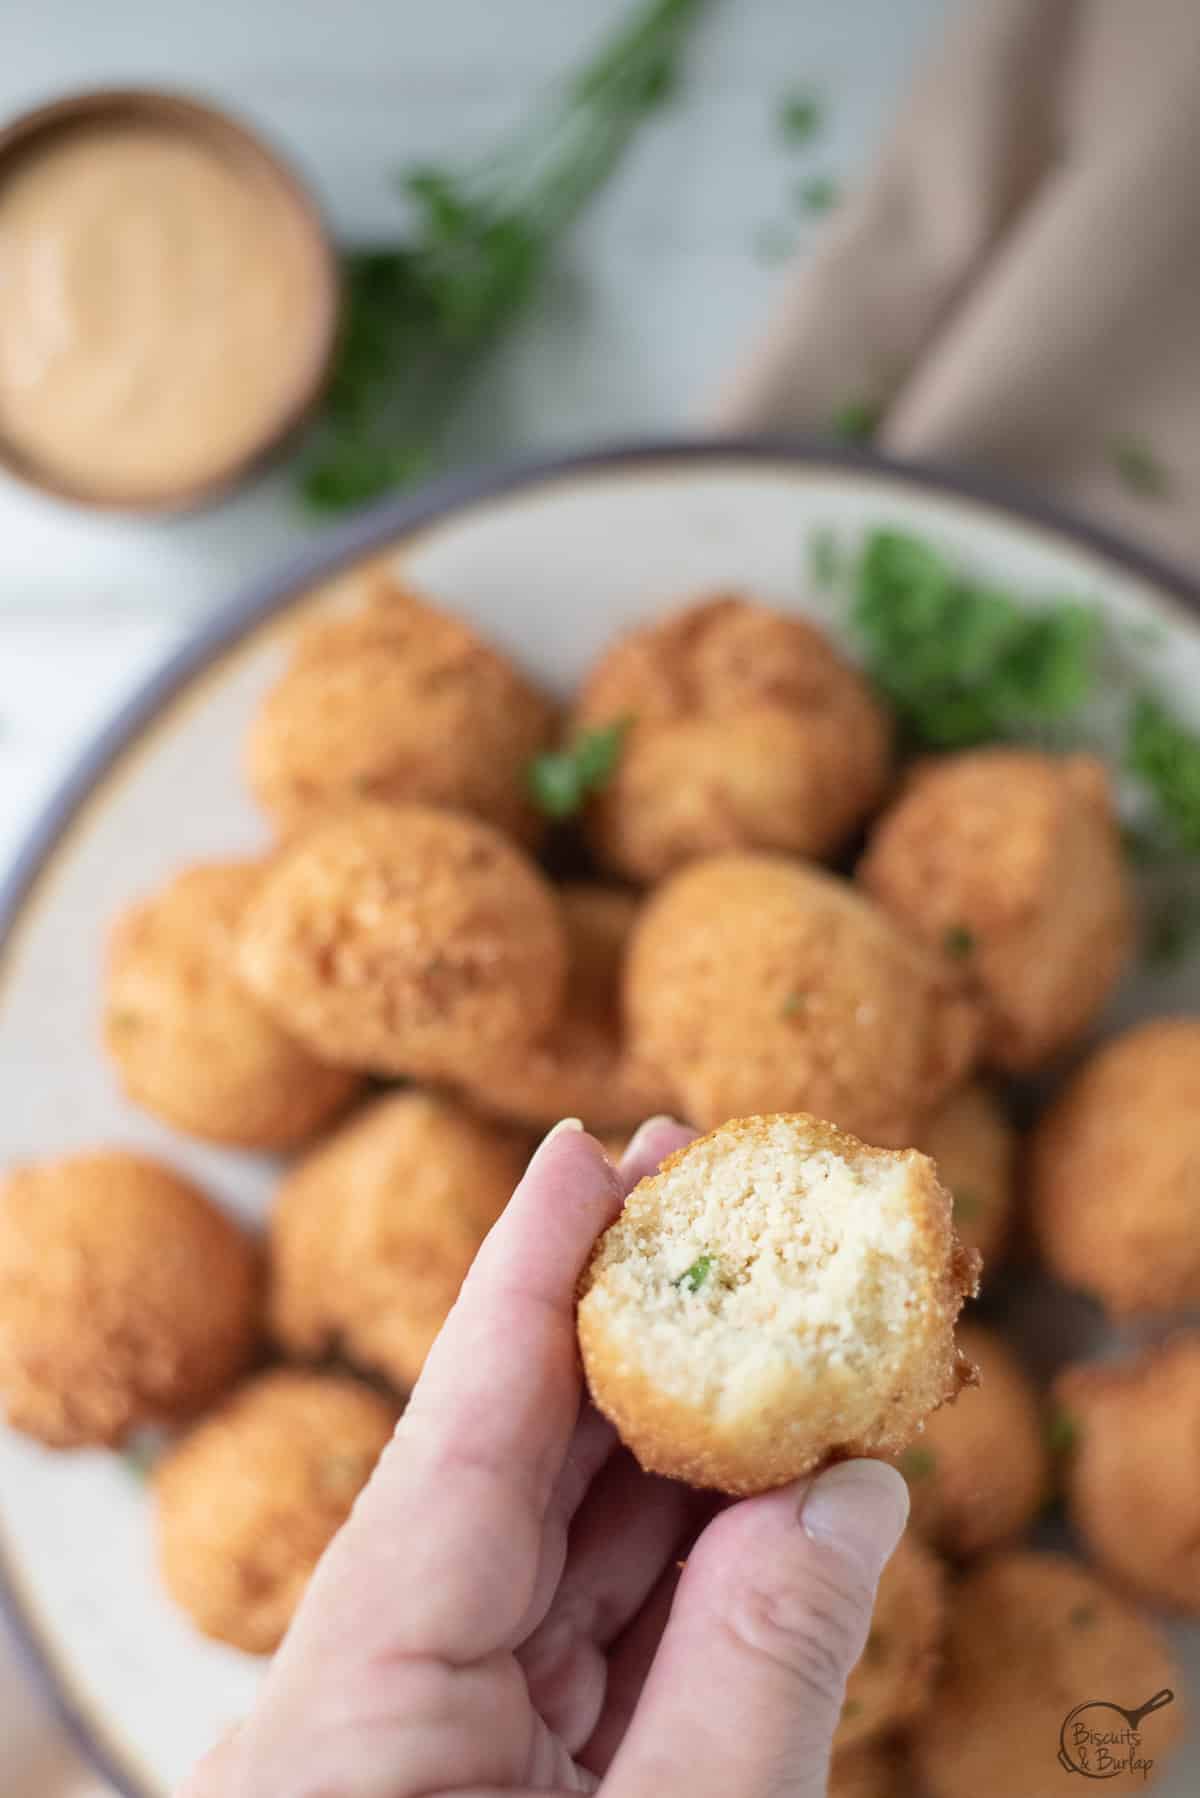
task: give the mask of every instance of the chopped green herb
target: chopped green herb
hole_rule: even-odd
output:
[[[852,1720],[861,1715],[863,1707],[861,1701],[856,1699],[848,1699],[843,1703],[842,1714],[843,1720]]]
[[[860,398],[846,402],[834,415],[830,422],[830,433],[843,441],[858,443],[868,442],[874,437],[882,417],[882,405],[877,401]]]
[[[1098,633],[1097,620],[1091,609],[1069,602],[1028,610],[1011,595],[959,573],[928,542],[907,533],[882,528],[868,535],[857,569],[852,624],[876,683],[891,702],[912,744],[949,750],[1013,736],[1072,716],[1088,696],[1094,682]]]
[[[776,105],[775,120],[778,135],[791,147],[798,147],[811,143],[821,130],[824,120],[824,105],[820,96],[812,89],[794,88],[781,96]]]
[[[1069,1622],[1071,1627],[1078,1630],[1084,1630],[1093,1626],[1097,1620],[1098,1613],[1094,1604],[1082,1603],[1074,1607],[1069,1614]]]
[[[346,258],[344,316],[332,380],[310,456],[301,469],[301,494],[312,509],[331,512],[376,496],[436,466],[442,441],[477,363],[535,295],[557,246],[589,200],[611,175],[644,122],[668,98],[677,81],[687,40],[706,0],[639,0],[608,42],[503,144],[464,166],[419,166],[405,170],[397,181],[413,216],[408,239],[355,251]]]
[[[602,789],[612,777],[619,760],[622,744],[630,719],[619,719],[608,725],[586,733],[567,749],[542,753],[528,764],[526,774],[528,789],[536,805],[548,817],[561,820],[577,813],[589,796]]]
[[[1126,746],[1126,767],[1147,786],[1164,826],[1177,848],[1190,856],[1200,854],[1200,736],[1180,723],[1159,700],[1145,693],[1133,705]]]
[[[839,185],[831,174],[815,174],[799,180],[793,188],[793,197],[798,210],[812,214],[822,214],[832,209],[839,199]]]
[[[978,1195],[972,1191],[960,1189],[953,1194],[953,1208],[955,1220],[961,1223],[967,1223],[973,1221],[981,1215],[984,1207]]]
[[[902,1452],[899,1461],[900,1471],[907,1480],[919,1482],[928,1478],[936,1472],[937,1462],[935,1453],[926,1446],[915,1445]]]
[[[803,1013],[807,1004],[807,995],[801,992],[793,991],[786,996],[782,1008],[782,1016],[787,1017],[794,1017]]]
[[[1046,1423],[1046,1441],[1051,1454],[1057,1457],[1068,1457],[1077,1446],[1080,1438],[1080,1430],[1077,1420],[1060,1407],[1051,1411]]]
[[[1130,490],[1144,497],[1164,497],[1169,490],[1169,481],[1165,468],[1146,444],[1136,438],[1126,437],[1113,440],[1108,448],[1115,471]]]
[[[836,534],[831,527],[821,527],[812,532],[809,539],[809,565],[810,577],[817,588],[822,591],[828,591],[836,585],[842,568],[842,560]]]
[[[755,235],[754,252],[757,260],[769,266],[788,260],[796,248],[795,234],[787,225],[776,222],[761,226]]]
[[[697,1258],[673,1284],[687,1292],[694,1293],[704,1285],[715,1265],[715,1257],[705,1254]]]
[[[956,924],[948,927],[943,936],[943,948],[955,960],[966,960],[973,952],[977,942],[972,931],[964,925]]]

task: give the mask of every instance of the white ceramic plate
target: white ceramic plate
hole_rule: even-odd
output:
[[[323,543],[275,584],[236,603],[150,686],[91,753],[35,836],[0,902],[0,1093],[0,1162],[116,1139],[173,1159],[246,1216],[261,1217],[276,1172],[267,1160],[209,1149],[174,1136],[124,1104],[98,1050],[96,1022],[102,931],[116,908],[187,861],[255,848],[266,835],[238,777],[241,737],[259,696],[282,663],[289,627],[318,584],[369,552],[395,553],[419,583],[483,628],[546,682],[568,686],[613,632],[687,592],[731,583],[784,607],[806,608],[806,545],[814,527],[832,525],[852,540],[881,522],[921,531],[980,572],[1029,592],[1073,595],[1096,603],[1176,705],[1200,725],[1200,602],[1182,579],[1134,552],[1029,503],[1002,500],[940,475],[899,470],[857,455],[731,445],[631,449],[442,486],[373,514]],[[0,1593],[38,1669],[86,1751],[129,1798],[164,1798],[209,1743],[252,1703],[261,1665],[200,1638],[164,1598],[155,1578],[145,1492],[119,1458],[103,1454],[53,1456],[0,1431]],[[1123,1013],[1200,1002],[1163,983],[1124,995]],[[1160,1790],[1173,1798],[1200,1790],[1200,1745],[1192,1745]],[[1200,1630],[1176,1630],[1200,1694]]]

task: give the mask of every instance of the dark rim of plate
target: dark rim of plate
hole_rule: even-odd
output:
[[[606,471],[713,463],[798,465],[876,478],[882,488],[904,486],[959,499],[1062,540],[1147,583],[1200,617],[1200,580],[1061,505],[988,473],[901,461],[873,451],[809,439],[757,436],[694,440],[655,439],[521,461],[453,475],[367,509],[344,525],[323,533],[277,574],[246,589],[197,629],[134,694],[86,748],[35,821],[0,887],[0,980],[6,948],[42,873],[83,807],[124,755],[184,690],[256,628],[343,567],[446,517],[521,490]],[[0,1615],[7,1619],[22,1657],[75,1746],[124,1798],[166,1798],[119,1758],[121,1751],[88,1717],[38,1620],[26,1608],[0,1538]]]

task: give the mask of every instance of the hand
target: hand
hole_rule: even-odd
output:
[[[505,1793],[603,1793],[603,1798],[821,1798],[847,1674],[863,1649],[878,1578],[906,1522],[905,1483],[881,1462],[848,1461],[811,1482],[729,1505],[642,1473],[583,1395],[574,1321],[574,1288],[595,1241],[635,1182],[689,1137],[679,1126],[657,1119],[640,1130],[617,1173],[594,1140],[570,1123],[551,1131],[476,1260],[380,1466],[318,1570],[251,1718],[206,1761],[186,1787],[184,1798],[493,1798]]]

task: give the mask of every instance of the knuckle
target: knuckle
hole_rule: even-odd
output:
[[[867,1582],[854,1567],[831,1555],[806,1556],[803,1568],[773,1584],[754,1580],[735,1593],[727,1613],[728,1627],[744,1649],[781,1667],[809,1698],[835,1709],[841,1703],[847,1675],[863,1650],[873,1597]]]

